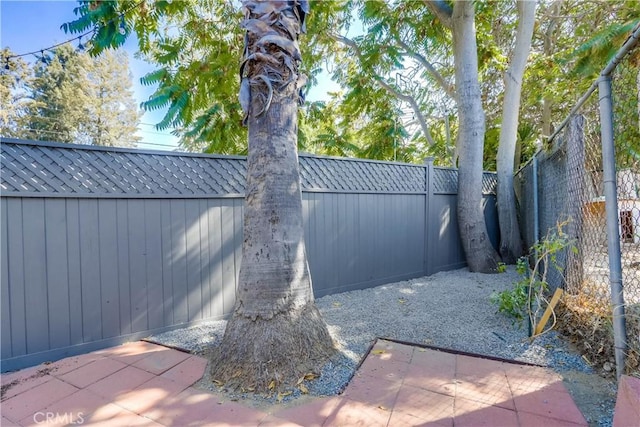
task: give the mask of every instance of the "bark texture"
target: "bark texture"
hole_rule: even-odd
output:
[[[523,0],[517,2],[519,20],[517,29],[515,46],[511,59],[510,65],[505,75],[505,90],[500,137],[497,158],[497,205],[500,233],[500,254],[504,263],[515,264],[518,258],[522,256],[524,252],[518,223],[514,185],[514,164],[518,135],[519,112],[521,95],[522,81],[530,49],[535,20],[536,1]]]
[[[471,271],[488,273],[495,272],[500,258],[489,240],[482,205],[482,179],[483,151],[485,128],[485,120],[478,77],[477,46],[474,19],[474,6],[472,1],[458,1],[454,3],[451,20],[454,50],[456,90],[459,119],[459,129],[457,146],[459,150],[458,195],[458,219],[461,238],[468,266]]]
[[[321,368],[335,348],[322,317],[315,306],[304,241],[302,208],[297,149],[297,112],[301,88],[307,79],[298,72],[300,53],[296,42],[309,7],[304,1],[244,1],[246,16],[242,26],[247,29],[244,61],[241,68],[242,87],[240,97],[249,127],[249,149],[247,163],[247,187],[245,201],[243,254],[233,315],[227,325],[221,345],[212,358],[211,379],[225,384],[227,388],[251,390],[267,393],[295,386],[298,379]]]

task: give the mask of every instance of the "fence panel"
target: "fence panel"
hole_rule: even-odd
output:
[[[228,315],[233,308],[241,259],[245,158],[239,157],[149,152],[112,148],[83,147],[64,144],[2,140],[1,223],[2,367],[5,371],[85,352],[166,330]],[[431,164],[415,165],[309,156],[300,156],[305,237],[315,296],[364,288],[465,266],[457,229],[456,204],[457,171],[433,168]],[[498,244],[495,206],[495,175],[485,174],[485,211],[493,243]]]

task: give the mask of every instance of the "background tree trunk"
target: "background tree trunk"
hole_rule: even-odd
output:
[[[276,20],[267,32],[259,33],[261,25],[250,26],[247,37],[248,47],[245,59],[258,52],[251,61],[242,65],[250,94],[248,110],[249,142],[247,164],[247,185],[245,201],[243,255],[233,316],[229,321],[218,353],[214,356],[211,372],[212,379],[223,382],[230,388],[254,389],[262,393],[293,386],[305,374],[321,368],[334,349],[332,340],[314,301],[304,242],[302,207],[297,148],[297,114],[299,94],[298,51],[296,40],[291,38],[285,28],[300,30],[300,22],[294,27],[291,21],[295,14],[289,3],[280,1],[255,3],[246,1],[244,5],[249,10],[245,23],[251,24],[275,10],[286,25],[276,26]],[[291,45],[273,37],[273,32],[292,40]],[[269,17],[261,22],[271,22]]]
[[[523,250],[518,221],[514,188],[514,161],[518,136],[519,113],[522,81],[530,49],[535,19],[536,1],[517,1],[519,20],[517,30],[515,47],[512,54],[511,63],[505,75],[505,92],[503,104],[502,123],[497,158],[497,204],[500,234],[500,254],[504,262],[508,264],[515,264],[518,258],[522,256]]]
[[[469,1],[458,1],[454,3],[451,18],[455,65],[456,96],[459,118],[458,147],[459,151],[458,196],[458,219],[461,238],[468,266],[471,271],[488,273],[496,271],[499,258],[489,239],[482,206],[482,178],[483,152],[485,125],[478,74],[477,48],[474,21],[474,4]]]

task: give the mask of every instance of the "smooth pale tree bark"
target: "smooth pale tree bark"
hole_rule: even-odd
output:
[[[505,88],[500,137],[497,158],[497,205],[500,233],[501,238],[499,252],[504,263],[513,264],[522,256],[523,250],[518,221],[514,188],[514,164],[518,135],[519,112],[521,95],[522,81],[530,50],[535,20],[536,2],[531,0],[521,0],[517,2],[518,16],[519,17],[514,50],[512,54],[510,65],[505,75]]]
[[[298,379],[321,367],[335,349],[325,324],[314,303],[311,281],[304,244],[302,207],[297,149],[297,112],[300,99],[300,90],[307,79],[298,70],[300,55],[297,40],[305,16],[308,11],[308,3],[301,1],[243,1],[246,14],[243,26],[246,30],[244,62],[241,67],[241,83],[240,101],[245,111],[249,129],[247,184],[245,201],[243,254],[233,315],[229,321],[218,353],[212,357],[211,379],[224,383],[229,388],[269,392],[295,385]]]
[[[636,78],[637,90],[637,99],[638,123],[638,128],[640,132],[640,68],[639,66],[638,71]]]
[[[546,58],[551,58],[555,41],[554,36],[555,32],[560,20],[559,16],[563,0],[556,0],[549,7],[550,12],[549,23],[544,35],[543,52]],[[543,98],[542,125],[542,134],[544,139],[549,138],[553,132],[551,120],[552,112],[552,101],[549,95],[545,95]]]
[[[458,164],[458,195],[457,212],[460,234],[468,266],[471,271],[490,273],[496,271],[499,258],[489,239],[482,206],[483,151],[485,128],[485,119],[478,76],[478,65],[474,6],[472,1],[455,1],[452,9],[445,1],[427,1],[427,4],[443,23],[451,28],[453,39],[456,97],[459,121],[459,127],[457,145],[459,151]]]

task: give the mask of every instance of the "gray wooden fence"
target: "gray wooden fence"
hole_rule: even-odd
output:
[[[1,347],[2,371],[12,370],[140,338],[152,333],[224,317],[232,310],[241,256],[245,157],[144,151],[1,139],[0,227],[1,241]],[[432,164],[416,165],[301,155],[300,160],[307,251],[316,297],[416,277],[465,266],[456,220],[457,170],[436,168]],[[484,181],[484,209],[492,241],[497,245],[497,219],[495,209],[495,175],[486,173]]]

